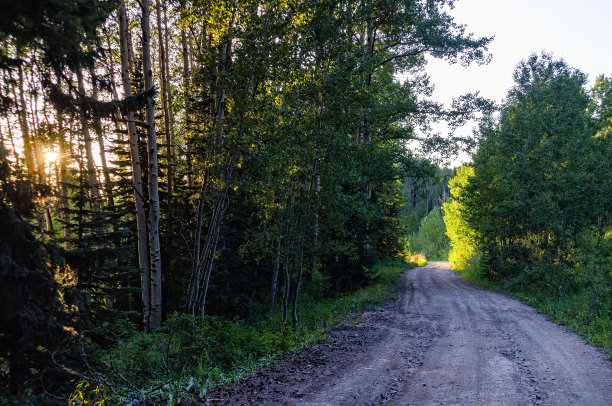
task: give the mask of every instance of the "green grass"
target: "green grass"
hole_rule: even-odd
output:
[[[480,258],[476,257],[471,259],[467,262],[463,268],[459,269],[455,269],[455,273],[456,273],[468,281],[476,285],[490,288],[496,290],[501,289],[485,278],[480,267],[478,262]]]
[[[136,331],[134,326],[127,323],[103,326],[101,329],[106,335],[120,337],[111,349],[92,349],[91,361],[94,373],[87,379],[79,381],[72,397],[71,405],[88,405],[105,400],[105,404],[117,404],[141,397],[170,404],[178,399],[199,401],[206,398],[206,390],[211,387],[247,377],[261,367],[275,361],[284,354],[326,339],[330,330],[355,323],[359,313],[371,306],[396,298],[398,281],[402,273],[418,264],[381,263],[371,271],[372,282],[369,286],[338,297],[314,300],[304,293],[300,297],[298,308],[298,323],[295,328],[289,323],[281,323],[281,308],[277,307],[263,318],[254,322],[208,317],[204,323],[193,317],[175,313],[154,335]]]
[[[536,293],[522,290],[508,291],[513,296],[543,313],[556,322],[565,325],[582,336],[590,343],[603,349],[610,359],[612,359],[612,300],[609,296],[605,299],[592,289],[586,288],[568,295],[547,291]]]

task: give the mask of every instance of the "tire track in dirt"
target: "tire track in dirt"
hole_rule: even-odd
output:
[[[254,377],[211,392],[212,404],[247,405],[444,405],[612,405],[612,365],[604,355],[567,329],[550,322],[535,310],[506,296],[471,285],[453,273],[447,263],[430,263],[425,267],[410,270],[402,276],[399,301],[365,313],[354,327],[333,331],[328,341],[297,352],[279,363],[261,370]]]

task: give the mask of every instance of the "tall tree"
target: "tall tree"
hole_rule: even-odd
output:
[[[155,115],[153,95],[153,74],[151,65],[150,44],[150,9],[148,0],[143,0],[141,4],[142,52],[142,60],[145,90],[148,94],[146,100],[147,149],[148,153],[149,230],[150,279],[144,283],[150,283],[150,290],[151,294],[149,327],[153,331],[161,326],[162,310],[162,270],[159,226],[160,218],[160,204],[159,199],[157,141],[155,127]]]
[[[99,215],[100,211],[100,188],[97,173],[93,156],[92,143],[90,129],[85,110],[81,110],[80,119],[81,128],[86,156],[86,160],[87,174],[89,182],[89,186],[91,189],[91,204],[93,212]],[[82,69],[78,69],[76,73],[77,74],[78,90],[82,97],[86,96]]]
[[[444,220],[446,227],[446,233],[450,240],[451,248],[449,254],[449,261],[454,269],[464,269],[468,262],[474,258],[478,251],[478,246],[475,232],[467,222],[466,206],[462,203],[467,185],[470,177],[474,175],[474,168],[470,166],[461,166],[457,171],[456,175],[449,183],[451,199],[442,206],[444,213]]]
[[[467,209],[469,225],[476,231],[482,244],[489,270],[514,275],[534,260],[560,263],[580,232],[595,221],[602,207],[603,189],[595,180],[603,175],[602,161],[594,142],[592,127],[587,112],[589,99],[584,87],[587,78],[583,73],[570,67],[563,60],[555,60],[548,54],[533,55],[518,65],[514,73],[515,85],[510,91],[498,125],[485,129],[486,135],[474,159],[474,176],[470,178],[463,201]]]
[[[134,112],[130,109],[127,114],[127,124],[133,183],[133,188],[136,216],[138,258],[141,271],[141,282],[143,309],[143,318],[145,327],[149,330],[151,306],[151,295],[148,235],[146,217],[145,199],[142,184],[142,170]],[[119,23],[121,73],[125,97],[131,97],[132,93],[130,52],[132,47],[128,27],[128,23],[125,2],[121,0],[117,9],[117,16]]]

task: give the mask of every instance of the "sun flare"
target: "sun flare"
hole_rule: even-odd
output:
[[[47,151],[45,154],[45,160],[47,164],[54,162],[58,159],[59,155],[59,153],[55,151]]]

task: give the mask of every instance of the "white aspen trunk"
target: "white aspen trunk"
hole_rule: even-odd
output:
[[[275,253],[275,261],[271,283],[270,297],[270,301],[272,305],[274,305],[276,296],[280,266],[281,239],[279,236],[276,244]]]
[[[285,250],[284,249],[282,264],[283,262],[283,268],[284,288],[282,298],[282,311],[281,320],[283,324],[286,323],[287,319],[289,302],[291,285],[290,270],[290,263],[289,258],[291,229],[290,224],[290,220],[287,213],[284,235],[282,239],[284,240]],[[285,206],[287,211],[291,203],[286,201]]]
[[[93,127],[96,134],[99,150],[103,176],[104,178],[104,190],[108,208],[113,209],[114,207],[114,201],[112,193],[112,188],[109,171],[107,163],[103,137],[103,132],[101,122],[99,117],[94,117],[94,122]],[[98,101],[98,91],[94,82],[93,84],[94,75],[93,68],[89,72],[92,79],[92,97],[94,101]],[[114,298],[110,295],[109,295],[104,299],[108,308],[111,309],[114,307]],[[112,287],[107,283],[103,285],[110,291]],[[101,243],[98,248],[104,248],[105,244]],[[100,231],[107,227],[99,227]],[[97,192],[100,193],[100,187]]]
[[[10,121],[7,117],[7,123],[8,137],[11,144],[11,148],[13,153],[13,155],[15,158],[15,164],[17,168],[21,168],[20,161],[20,157],[15,145],[14,138],[12,133]]]
[[[159,227],[160,216],[158,174],[157,142],[156,138],[153,95],[148,95],[146,103],[147,143],[149,162],[148,174],[149,204],[149,247],[151,275],[150,279],[151,287],[151,313],[150,322],[151,330],[155,330],[161,326],[162,306],[162,287],[161,254]],[[153,75],[151,66],[150,45],[150,9],[148,0],[142,0],[141,4],[142,12],[141,24],[142,30],[142,59],[145,91],[153,91]]]
[[[297,274],[294,286],[294,292],[292,304],[292,322],[295,329],[298,321],[297,310],[298,304],[299,290],[302,278],[303,272],[303,244],[301,241],[298,254],[298,274]]]
[[[187,165],[187,185],[190,189],[193,185],[192,164],[191,137],[191,133],[190,129],[191,125],[191,106],[188,95],[190,87],[190,65],[189,58],[190,50],[187,41],[187,33],[183,24],[181,24],[181,41],[183,65],[183,85],[185,104],[184,126],[183,130],[185,139],[185,145]],[[180,6],[184,11],[186,8],[186,0],[180,0]]]
[[[62,220],[62,226],[64,242],[64,247],[69,250],[70,230],[70,218],[68,198],[67,175],[67,163],[69,159],[68,157],[69,153],[68,144],[64,139],[63,117],[58,114],[58,125],[61,136],[59,142],[60,153],[59,160],[59,174],[60,204],[60,216]]]
[[[104,145],[103,132],[101,123],[99,117],[94,117],[94,130],[96,134],[99,148],[103,175],[104,179],[104,187],[107,203],[109,208],[114,208],[114,200],[113,196],[112,187],[109,170],[106,157],[106,153]],[[98,101],[98,93],[97,88],[94,84],[92,87],[92,97],[94,101]],[[93,78],[94,73],[91,70],[89,75]]]
[[[59,169],[57,177],[59,189],[59,214],[62,224],[62,236],[64,240],[63,244],[64,248],[69,249],[70,229],[70,218],[68,197],[67,176],[67,164],[69,160],[69,155],[70,151],[68,147],[68,141],[65,140],[65,135],[64,118],[62,114],[57,114],[57,121],[59,137]],[[57,80],[57,85],[60,86],[61,81],[59,73],[58,75]]]
[[[137,236],[139,265],[141,269],[141,282],[143,309],[143,321],[146,330],[150,330],[150,273],[148,251],[148,246],[147,229],[145,207],[142,184],[142,172],[138,146],[138,137],[134,120],[134,113],[130,111],[127,118],[127,126],[128,132],[136,213]],[[124,0],[120,0],[119,6],[117,10],[120,30],[120,45],[121,73],[125,97],[132,96],[130,72],[131,72],[131,37],[129,36],[127,16]]]
[[[24,84],[23,69],[20,64],[18,70],[19,79],[18,83],[19,89],[19,101],[20,105],[19,110],[19,120],[21,128],[24,145],[24,152],[27,171],[28,174],[33,177],[37,172],[36,164],[29,126],[27,119],[27,107],[24,92]],[[19,58],[19,53],[17,55]]]
[[[313,249],[312,270],[310,276],[310,280],[314,281],[315,270],[318,263],[317,254],[318,250],[319,230],[319,223],[320,187],[320,175],[316,174],[314,182],[315,182],[314,193],[315,199],[313,233],[312,245]],[[316,162],[314,167],[316,168]]]
[[[195,314],[196,308],[201,319],[205,319],[205,303],[210,277],[214,263],[214,259],[224,210],[225,200],[227,196],[227,187],[234,166],[237,160],[237,156],[231,156],[228,162],[224,188],[217,192],[215,203],[208,228],[204,247],[200,249],[200,228],[202,224],[201,211],[203,207],[204,188],[200,196],[200,202],[194,254],[194,270],[191,280],[187,305],[188,313]],[[219,93],[215,118],[213,124],[216,134],[214,149],[217,149],[222,141],[224,132],[225,94],[223,87]],[[219,70],[225,70],[228,47],[227,43],[221,47],[219,57]]]
[[[164,18],[163,22],[164,26],[164,49],[165,49],[163,61],[164,61],[163,66],[165,74],[165,84],[166,106],[165,111],[168,118],[168,124],[166,130],[166,138],[168,157],[168,193],[170,197],[169,206],[170,213],[173,209],[172,199],[174,184],[174,161],[175,149],[174,116],[173,101],[170,82],[169,55],[169,33],[167,25],[168,21],[166,9],[164,5]]]
[[[287,258],[285,258],[283,270],[284,270],[285,287],[283,292],[282,311],[282,323],[286,323],[287,319],[290,290],[291,286],[290,279],[290,275],[288,262]]]
[[[30,132],[35,136],[31,137],[31,142],[33,154],[34,164],[36,168],[36,174],[39,184],[46,184],[45,173],[45,162],[41,142],[39,141],[40,135],[40,129],[38,101],[38,97],[32,97],[28,105],[30,110],[31,123]],[[35,76],[35,70],[32,66],[30,70],[29,80],[27,84],[30,89],[34,89],[38,86],[38,82]]]
[[[173,127],[174,123],[171,111],[170,88],[168,61],[168,39],[167,26],[165,29],[165,35],[162,26],[162,7],[160,1],[156,0],[156,12],[158,39],[158,47],[162,104],[164,123],[166,151],[167,175],[167,226],[166,245],[172,245],[174,216],[173,203],[173,174],[174,170],[173,165],[173,150],[174,134]],[[169,258],[165,258],[165,269],[169,268]]]
[[[214,262],[214,258],[226,205],[228,190],[232,175],[239,158],[238,153],[233,152],[225,162],[224,182],[221,190],[217,191],[214,207],[207,233],[205,245],[200,251],[195,250],[194,255],[195,271],[192,276],[187,304],[187,311],[193,313],[197,304],[199,304],[199,316],[204,319],[205,313],[206,296]],[[215,152],[222,147],[224,139],[225,95],[225,78],[217,81],[218,91],[216,109],[212,130],[215,134]],[[219,48],[218,72],[229,70],[231,65],[232,40],[230,39]],[[251,101],[254,94],[252,87],[252,79],[257,59],[253,59],[246,89]],[[240,112],[240,124],[244,121],[246,110]],[[199,229],[196,229],[196,247],[199,247]],[[238,139],[242,139],[243,129],[239,125]],[[202,223],[199,217],[197,227],[199,228]],[[203,192],[200,198],[203,199]]]
[[[208,184],[209,176],[208,172],[204,174],[204,179],[200,191],[200,198],[199,202],[194,241],[193,260],[193,266],[186,303],[186,313],[189,314],[195,315],[195,308],[197,295],[199,294],[199,285],[201,268],[200,264],[201,260],[200,249],[204,207],[204,198]]]
[[[214,212],[211,220],[211,224],[207,238],[207,248],[205,252],[206,258],[203,276],[203,280],[201,284],[201,292],[199,300],[199,314],[201,319],[204,320],[205,316],[205,312],[206,298],[211,274],[214,263],[214,259],[220,232],[221,225],[225,209],[224,208],[227,197],[227,187],[223,191],[218,194]]]

